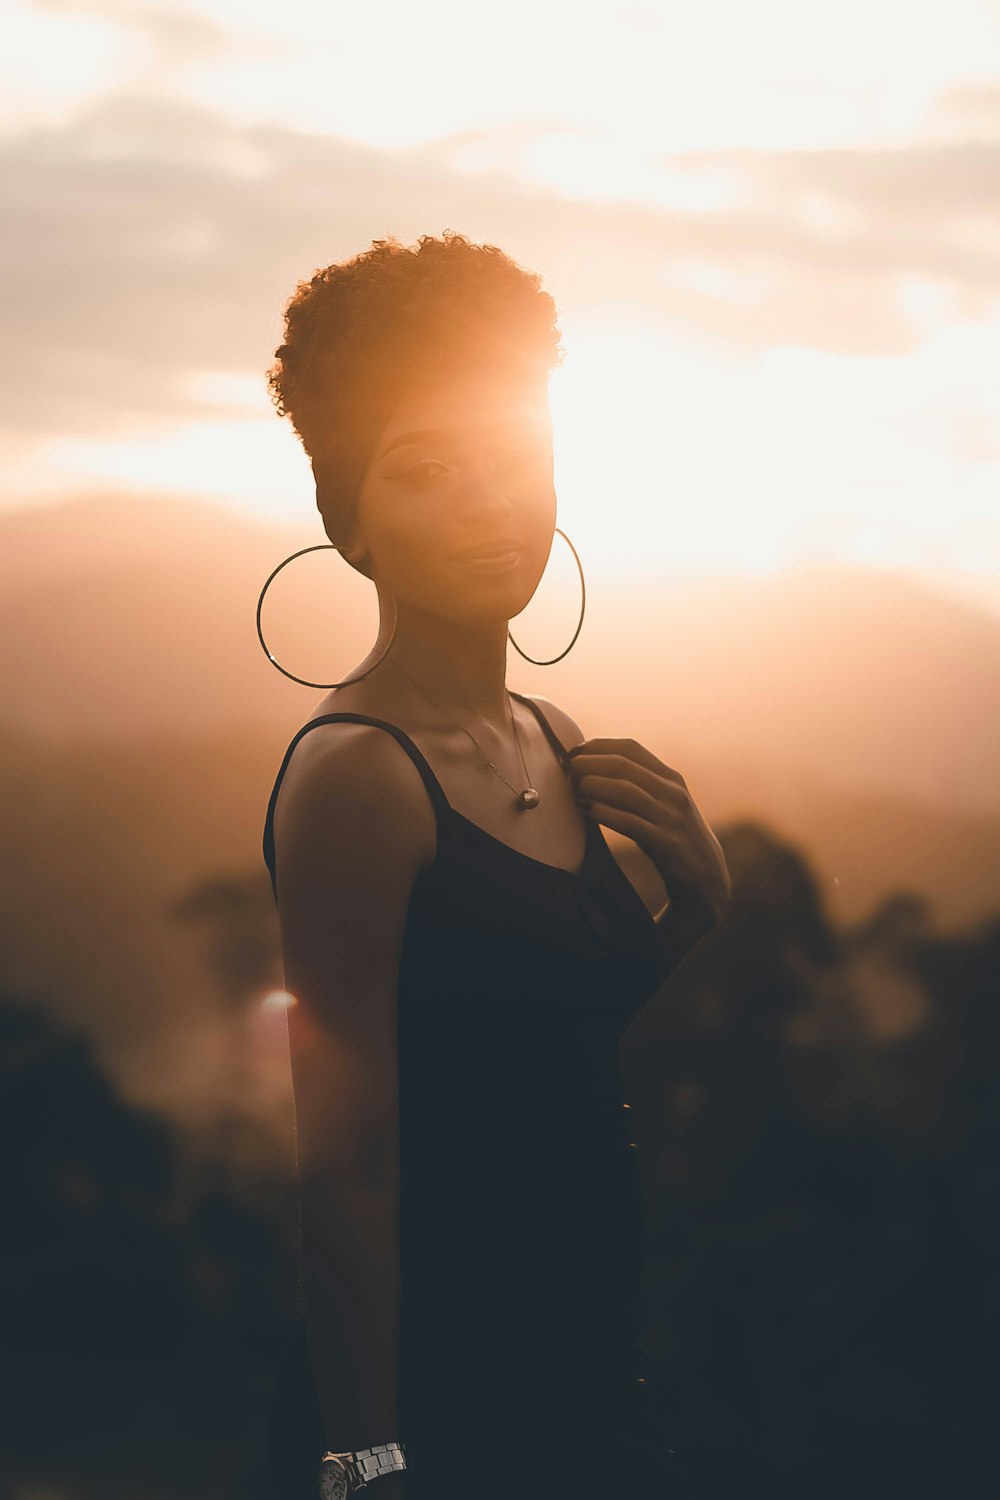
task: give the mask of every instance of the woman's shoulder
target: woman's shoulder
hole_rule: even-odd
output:
[[[534,702],[544,714],[557,737],[566,749],[582,742],[585,738],[583,731],[574,718],[566,710],[538,694],[523,694],[522,696]]]
[[[303,735],[287,765],[273,817],[275,838],[291,854],[317,867],[330,856],[356,853],[371,865],[373,849],[380,849],[397,862],[410,852],[415,869],[432,863],[437,839],[434,813],[419,772],[411,757],[395,738],[373,726],[348,722],[333,724],[315,723],[310,733]]]
[[[383,689],[376,691],[362,680],[328,692],[315,704],[307,722],[326,715],[343,712],[364,714],[373,717],[391,717],[393,706],[391,696]]]

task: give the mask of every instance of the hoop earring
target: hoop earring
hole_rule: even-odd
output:
[[[258,602],[256,616],[257,634],[266,656],[273,666],[287,677],[296,682],[309,687],[329,689],[341,687],[361,680],[372,672],[384,659],[391,647],[395,638],[398,622],[398,608],[395,595],[393,595],[394,616],[391,635],[385,650],[370,667],[355,677],[335,683],[325,684],[316,683],[299,678],[280,665],[267,646],[261,629],[261,613],[264,597],[269,586],[279,571],[294,559],[311,551],[328,549],[339,550],[331,543],[310,546],[290,555],[273,570],[262,588]]]
[[[524,659],[537,665],[549,665],[559,661],[571,650],[577,639],[581,630],[585,612],[585,584],[583,568],[575,548],[565,532],[555,526],[554,531],[563,536],[569,547],[576,562],[580,577],[581,589],[581,603],[579,620],[572,638],[562,653],[552,659],[541,661],[531,658],[519,647],[511,634],[508,626],[507,637],[515,648]]]

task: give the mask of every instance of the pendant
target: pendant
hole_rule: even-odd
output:
[[[538,806],[540,800],[539,793],[533,788],[528,787],[520,793],[519,800],[522,807],[526,809],[532,809]]]

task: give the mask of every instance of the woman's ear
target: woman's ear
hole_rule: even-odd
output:
[[[328,513],[332,516],[334,509],[334,490],[332,466],[327,461],[313,457],[310,461],[315,484],[317,509],[323,514],[325,521]]]
[[[337,499],[333,466],[328,460],[312,458],[311,465],[315,483],[316,499],[316,506],[322,517],[325,531],[331,543],[339,547],[346,545],[346,540],[342,534],[343,526],[343,519]]]
[[[373,579],[370,559],[362,539],[357,532],[356,515],[347,516],[337,494],[336,485],[336,476],[333,464],[328,460],[313,458],[311,462],[316,488],[316,505],[321,515],[328,540],[336,547],[347,562],[364,576]]]

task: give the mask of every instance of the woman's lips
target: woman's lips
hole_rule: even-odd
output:
[[[512,567],[516,564],[521,554],[521,548],[509,548],[489,554],[463,555],[457,560],[464,566],[486,569],[500,569]]]
[[[472,560],[484,557],[495,557],[521,550],[522,544],[519,539],[511,535],[506,536],[498,534],[495,538],[488,540],[484,538],[479,543],[471,545],[455,554],[456,561]]]

